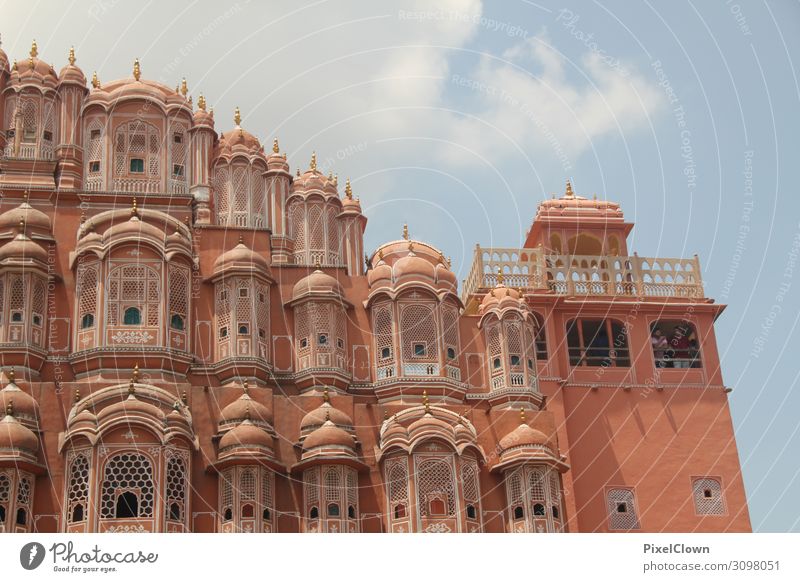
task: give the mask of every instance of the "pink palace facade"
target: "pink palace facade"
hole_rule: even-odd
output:
[[[698,258],[640,257],[626,246],[632,225],[616,203],[577,196],[568,182],[564,195],[540,203],[523,248],[476,248],[468,276],[460,285],[444,253],[408,233],[373,250],[363,248],[366,219],[349,183],[319,172],[315,159],[294,174],[276,139],[267,152],[236,115],[220,134],[201,94],[194,104],[184,80],[174,89],[144,78],[138,60],[129,77],[109,82],[85,78],[72,52],[60,72],[40,58],[35,42],[29,54],[12,62],[0,49],[0,532],[515,532],[750,531],[747,504],[713,326],[724,307],[705,297]]]

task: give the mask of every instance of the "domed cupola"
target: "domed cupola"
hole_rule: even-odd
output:
[[[28,427],[35,430],[38,426],[39,410],[39,406],[35,399],[16,384],[15,371],[12,369],[7,372],[8,383],[0,392],[0,413],[4,413],[11,402],[13,401],[14,415],[17,420]]]
[[[5,415],[0,422],[0,467],[16,460],[32,463],[36,463],[39,446],[39,440],[35,433],[17,420],[14,415],[14,404],[12,399],[6,406]]]
[[[74,47],[71,47],[69,53],[68,64],[62,68],[59,74],[59,83],[63,85],[66,84],[74,84],[78,85],[82,88],[85,88],[87,81],[83,72],[76,64],[75,52]]]
[[[280,146],[277,138],[274,138],[271,152],[267,157],[267,163],[269,171],[277,171],[284,172],[288,174],[290,171],[286,153],[280,153]]]
[[[272,412],[264,405],[252,398],[249,393],[249,385],[246,379],[243,384],[243,392],[241,396],[223,408],[220,414],[219,427],[220,432],[224,432],[232,428],[247,419],[255,426],[271,432],[273,431],[272,425],[273,419]]]
[[[58,77],[52,65],[47,63],[39,58],[38,45],[34,39],[31,48],[29,57],[18,62],[15,62],[11,72],[11,79],[12,85],[36,84],[48,89],[55,89],[58,83]]]
[[[43,212],[31,206],[27,198],[27,193],[26,197],[22,204],[13,208],[7,210],[0,214],[0,239],[12,238],[22,224],[24,225],[26,233],[30,236],[34,236],[48,239],[52,239],[52,224],[50,218]]]
[[[235,247],[219,256],[215,261],[213,267],[213,279],[236,275],[246,275],[253,274],[269,278],[271,274],[268,260],[262,255],[255,252],[245,244],[241,236],[238,243]]]
[[[207,110],[207,104],[205,96],[201,93],[198,99],[198,108],[193,115],[193,126],[204,126],[213,129],[214,127],[214,117],[213,112]]]
[[[280,466],[275,457],[273,437],[265,430],[251,421],[246,410],[246,418],[223,435],[219,441],[218,468],[223,468],[232,465],[242,465],[255,464],[263,462],[275,466]]]
[[[30,239],[25,233],[22,227],[21,232],[9,242],[0,247],[0,265],[18,266],[19,267],[26,265],[37,267],[46,270],[47,260],[47,252],[39,245]]]
[[[332,406],[327,386],[323,391],[323,403],[317,408],[306,414],[301,421],[300,430],[301,428],[300,439],[301,442],[313,432],[322,426],[325,422],[329,421],[339,428],[352,434],[354,430],[354,425],[352,419],[344,412]]]

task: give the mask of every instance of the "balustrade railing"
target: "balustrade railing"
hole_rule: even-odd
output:
[[[464,282],[463,297],[465,303],[472,294],[494,288],[498,282],[498,273],[502,272],[504,284],[508,287],[547,291],[562,295],[674,297],[689,298],[700,298],[704,297],[699,261],[696,256],[690,259],[629,256],[594,255],[548,255],[541,249],[484,248],[476,247],[473,264]]]

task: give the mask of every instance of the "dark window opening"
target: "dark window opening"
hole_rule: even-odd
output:
[[[174,164],[173,167],[172,171],[173,177],[183,177],[184,175],[184,165]]]
[[[27,523],[27,511],[23,508],[19,508],[16,515],[16,524],[18,525],[25,526]]]
[[[226,327],[221,327],[219,333],[220,338],[224,338],[228,336],[228,328]]]
[[[308,346],[308,339],[306,338],[302,338],[300,341],[300,347],[303,348],[307,348]]]
[[[254,510],[254,506],[251,504],[247,504],[243,506],[242,507],[241,512],[241,516],[244,518],[253,518],[255,514]]]
[[[100,130],[92,130],[90,133],[90,137],[92,140],[99,139],[101,134]]]
[[[70,521],[74,523],[83,521],[84,517],[84,509],[82,504],[76,504],[73,509]]]
[[[627,513],[627,504],[625,503],[618,503],[616,508],[618,513]]]
[[[182,143],[183,141],[183,135],[181,134],[176,133],[175,135],[174,133],[174,143]]]
[[[223,517],[224,521],[231,521],[232,519],[232,512],[231,508],[226,508],[224,512]]]
[[[387,347],[383,347],[381,351],[381,358],[384,359],[389,359],[391,356],[391,349]]]
[[[271,518],[271,514],[269,509],[265,508],[262,513],[262,519],[265,520],[270,520]]]
[[[500,369],[502,364],[501,363],[501,359],[499,358],[495,358],[493,361],[493,368],[496,370]]]
[[[329,517],[339,517],[340,513],[340,509],[338,504],[332,503],[330,504],[329,504],[327,508],[327,512]]]
[[[513,512],[514,514],[514,519],[522,519],[524,516],[524,511],[522,507],[520,506],[516,506],[518,507],[515,507]]]
[[[141,311],[135,307],[131,307],[126,309],[125,308],[123,322],[126,325],[141,325]]]
[[[426,355],[427,350],[426,349],[426,345],[421,343],[417,343],[413,345],[413,352],[415,357],[425,357]]]
[[[318,519],[319,515],[319,511],[317,507],[315,506],[313,507],[312,507],[309,513],[309,515],[310,519]]]
[[[396,519],[405,518],[406,516],[406,506],[402,504],[399,504],[394,507],[394,518]]]
[[[100,162],[98,161],[90,161],[89,164],[89,172],[92,173],[99,173],[100,171]]]
[[[126,492],[119,495],[116,502],[115,515],[116,518],[134,518],[138,517],[138,511],[139,501],[137,496],[132,492]]]
[[[627,331],[622,323],[612,320],[600,320],[576,319],[570,321],[567,326],[567,340],[570,365],[575,366],[606,367],[629,367],[630,363],[628,346]]]
[[[456,353],[454,348],[448,346],[447,351],[447,358],[453,361],[456,357]]]
[[[519,366],[521,361],[519,355],[511,355],[510,360],[512,366]]]
[[[536,516],[545,516],[545,509],[543,504],[538,503],[533,506],[533,515]]]
[[[185,326],[183,317],[178,314],[173,314],[171,318],[170,325],[173,329],[180,330],[184,330]]]
[[[266,339],[266,333],[264,329],[263,328],[259,328],[258,331],[259,338],[264,339]]]
[[[23,320],[23,316],[22,312],[16,311],[12,312],[11,321],[14,322],[22,322]]]
[[[32,320],[34,325],[39,326],[41,325],[41,320],[42,322],[41,316],[37,314],[34,314]]]
[[[144,160],[140,158],[131,158],[129,166],[130,173],[144,173]]]
[[[354,506],[350,505],[349,507],[348,505],[348,518],[353,519],[357,518],[356,517],[356,514]]]
[[[340,349],[344,349],[344,342],[342,338],[337,338],[337,348]]]
[[[559,510],[557,506],[552,506],[552,512],[553,518],[558,519],[559,517]]]
[[[706,498],[710,498],[713,496],[711,490],[709,489],[705,489],[704,492],[704,497]]]
[[[94,326],[94,314],[88,313],[83,316],[81,320],[81,329],[85,329],[90,328]]]
[[[43,137],[45,141],[51,141],[53,140],[53,136],[52,132],[48,131],[44,131],[43,133]]]
[[[175,521],[181,521],[181,512],[180,507],[178,503],[171,503],[169,510],[169,519]]]
[[[467,505],[466,510],[467,517],[470,519],[475,519],[476,517],[476,508],[472,505]]]
[[[0,505],[0,524],[5,522],[6,516],[6,509],[4,505]]]
[[[653,352],[654,363],[657,368],[702,368],[698,338],[695,328],[690,322],[681,320],[661,320],[651,324],[651,344]]]
[[[240,288],[239,291],[239,297],[244,298],[248,297],[249,295],[249,290],[246,288]]]
[[[247,335],[249,332],[249,327],[246,325],[240,325],[238,328],[238,334],[241,335]]]
[[[318,334],[318,345],[327,345],[328,343],[328,338],[327,334]]]

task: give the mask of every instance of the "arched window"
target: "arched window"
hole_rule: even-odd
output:
[[[704,477],[694,479],[692,485],[696,515],[724,515],[725,510],[721,487],[721,483],[719,479],[708,477]]]
[[[89,460],[87,455],[83,454],[79,454],[73,460],[69,468],[67,487],[67,493],[68,507],[71,508],[69,514],[71,523],[82,522],[85,516],[85,507],[88,503],[89,483]]]
[[[168,509],[167,513],[170,520],[177,521],[183,521],[185,513],[184,509],[186,505],[186,463],[180,456],[173,456],[168,459],[166,470],[166,505]]]
[[[184,330],[185,326],[184,321],[182,316],[178,314],[173,314],[170,321],[170,327],[176,330]]]
[[[100,510],[101,518],[112,518],[119,517],[119,512],[123,513],[122,517],[152,517],[155,492],[153,477],[153,471],[151,462],[145,455],[125,452],[115,455],[106,462],[101,490],[101,505]]]
[[[575,366],[606,367],[630,367],[630,362],[627,334],[627,330],[621,322],[609,319],[603,320],[583,319],[571,319],[567,325],[567,340],[570,365]]]
[[[123,324],[126,325],[141,325],[141,312],[139,308],[134,307],[130,307],[125,309],[124,313]]]
[[[524,510],[522,506],[516,506],[513,511],[514,517],[514,519],[523,519],[524,517]]]
[[[309,515],[310,519],[318,519],[319,515],[319,511],[317,507],[316,506],[312,506],[310,510]]]
[[[149,185],[145,190],[155,192],[158,188],[157,183],[161,173],[161,139],[158,131],[154,126],[137,119],[119,127],[115,133],[114,150],[114,176],[118,179],[131,179],[146,180]],[[119,186],[125,190],[126,182],[120,182]],[[141,191],[141,187],[137,187],[137,191]]]
[[[8,504],[10,500],[11,482],[7,475],[0,473],[0,525],[5,525]]]
[[[393,458],[387,461],[385,467],[385,481],[387,485],[388,505],[392,508],[391,515],[395,520],[405,520],[408,515],[407,509],[409,501],[408,467],[406,458],[402,457],[398,458]]]
[[[394,338],[392,305],[389,303],[382,303],[375,306],[372,311],[373,333],[375,344],[375,352],[377,356],[378,371],[377,376],[381,379],[395,376],[394,363]]]
[[[22,526],[27,525],[27,512],[25,508],[18,508],[16,516],[16,524]]]
[[[86,313],[81,319],[81,329],[86,329],[94,327],[94,315],[90,313]]]
[[[419,501],[419,514],[424,517],[429,516],[455,516],[456,506],[455,486],[452,469],[449,461],[443,458],[428,458],[419,462],[417,466],[417,493]]]

